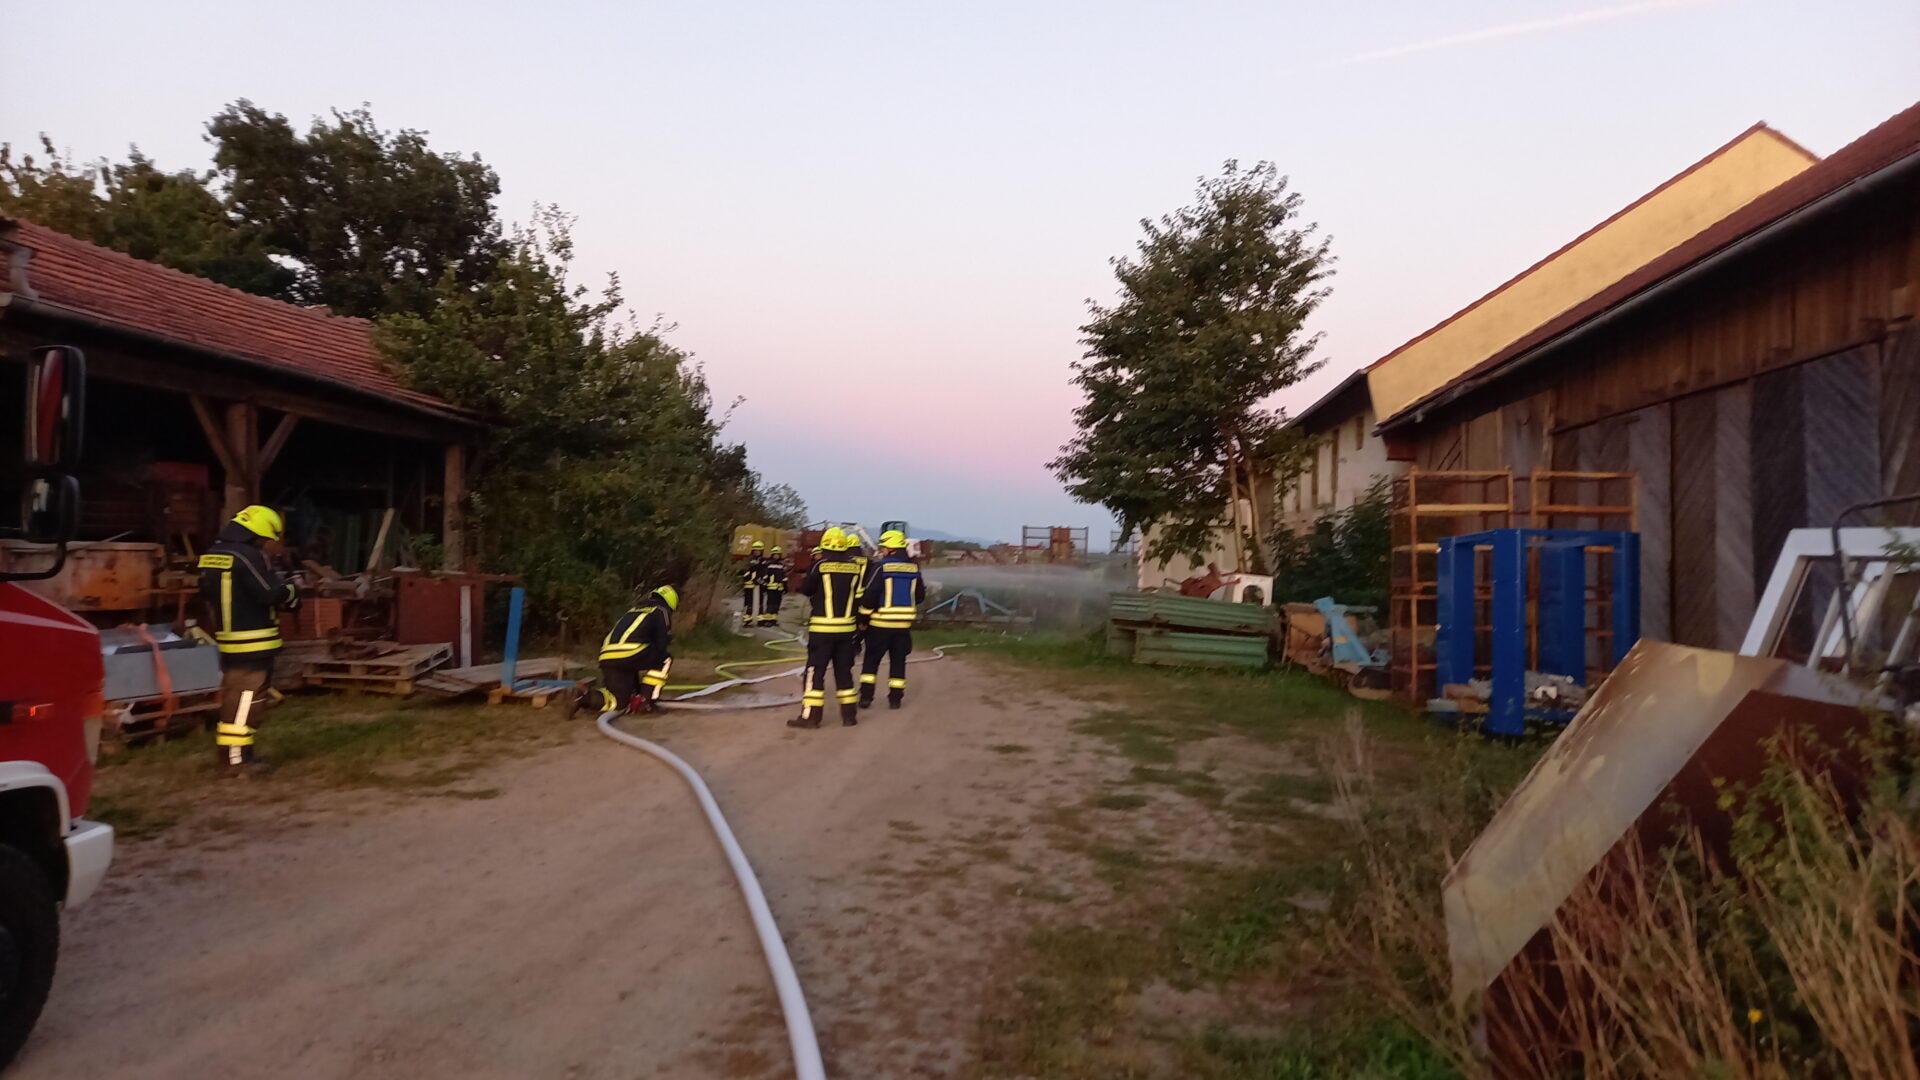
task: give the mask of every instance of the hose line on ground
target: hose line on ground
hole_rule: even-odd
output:
[[[784,1015],[798,1080],[825,1080],[826,1076],[810,1014],[790,958],[759,883],[706,783],[685,761],[659,745],[617,729],[612,722],[619,714],[616,710],[600,714],[597,724],[603,734],[617,741],[650,754],[673,768],[692,788],[713,831],[723,849],[747,903]]]
[[[711,827],[724,852],[745,899],[780,1001],[788,1032],[797,1080],[825,1080],[826,1076],[813,1023],[799,981],[760,884],[707,784],[689,764],[662,746],[619,729],[613,723],[621,714],[618,710],[601,712],[596,723],[602,733],[616,741],[649,754],[673,768],[692,788]],[[685,709],[731,710],[797,703],[798,698],[744,705],[692,703],[676,706]],[[705,693],[746,682],[760,682],[797,674],[799,669],[749,680],[732,679],[697,692]],[[909,664],[945,659],[945,650],[964,646],[956,644],[932,648],[930,656],[909,659]]]

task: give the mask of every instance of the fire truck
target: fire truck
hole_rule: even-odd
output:
[[[53,546],[53,565],[31,573],[0,573],[0,1068],[23,1046],[46,1001],[58,954],[60,908],[83,903],[103,879],[113,856],[112,827],[85,819],[101,725],[104,677],[98,632],[93,626],[18,583],[58,575],[77,525],[80,485],[73,474],[83,443],[85,360],[77,348],[52,347],[36,350],[29,360],[22,404],[24,436],[18,471],[21,494],[17,524],[0,530],[0,535]]]

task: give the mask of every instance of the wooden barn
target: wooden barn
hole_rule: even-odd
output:
[[[1641,636],[1737,650],[1766,576],[1790,529],[1831,524],[1842,507],[1884,495],[1920,491],[1920,128],[1919,104],[1782,182],[1383,418],[1379,427],[1393,456],[1416,471],[1480,470],[1523,478],[1551,470],[1631,475],[1629,496],[1587,496],[1587,501],[1626,505],[1641,536]],[[1920,508],[1907,508],[1892,523],[1915,524]],[[1527,497],[1508,493],[1517,518]]]

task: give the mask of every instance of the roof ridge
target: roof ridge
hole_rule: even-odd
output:
[[[316,319],[371,324],[371,320],[355,316],[339,315],[310,306],[249,292],[203,276],[161,263],[137,257],[17,215],[0,215],[0,223],[13,226],[27,225],[92,249],[111,259],[126,261],[142,268],[146,272],[157,271],[229,293],[245,301],[269,304]],[[32,271],[29,263],[28,280],[31,284]]]
[[[1792,149],[1809,156],[1816,165],[1821,159],[1762,120],[1754,123],[1729,140],[1567,242],[1502,282],[1486,293],[1367,365],[1366,371],[1380,366],[1485,304],[1600,231],[1725,154],[1752,136],[1764,132],[1786,142]]]

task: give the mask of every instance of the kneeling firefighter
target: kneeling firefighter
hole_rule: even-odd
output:
[[[284,537],[284,520],[277,511],[258,504],[243,508],[219,533],[216,542],[197,560],[200,577],[199,594],[214,614],[214,634],[222,671],[222,700],[215,740],[222,765],[231,773],[257,763],[254,744],[255,722],[272,685],[273,665],[282,647],[278,611],[298,609],[299,599],[297,582],[272,570],[262,546],[267,541],[279,542]]]
[[[790,727],[819,728],[824,711],[826,670],[832,667],[842,721],[847,727],[857,724],[857,691],[853,675],[857,600],[861,579],[861,567],[847,557],[850,540],[838,527],[826,530],[821,539],[822,555],[810,568],[799,592],[811,602],[807,644],[807,662],[803,675],[803,702],[800,716],[787,722]]]
[[[906,662],[912,650],[912,631],[925,590],[919,566],[908,556],[906,536],[898,530],[888,530],[880,538],[881,555],[870,567],[860,604],[861,616],[867,621],[866,642],[858,704],[863,708],[872,706],[876,693],[879,667],[883,658],[888,661],[888,705],[895,710],[901,707],[906,686]]]
[[[672,585],[664,585],[641,594],[638,604],[620,617],[603,640],[598,660],[601,674],[600,711],[652,712],[671,668],[672,613],[677,610],[680,595]]]

